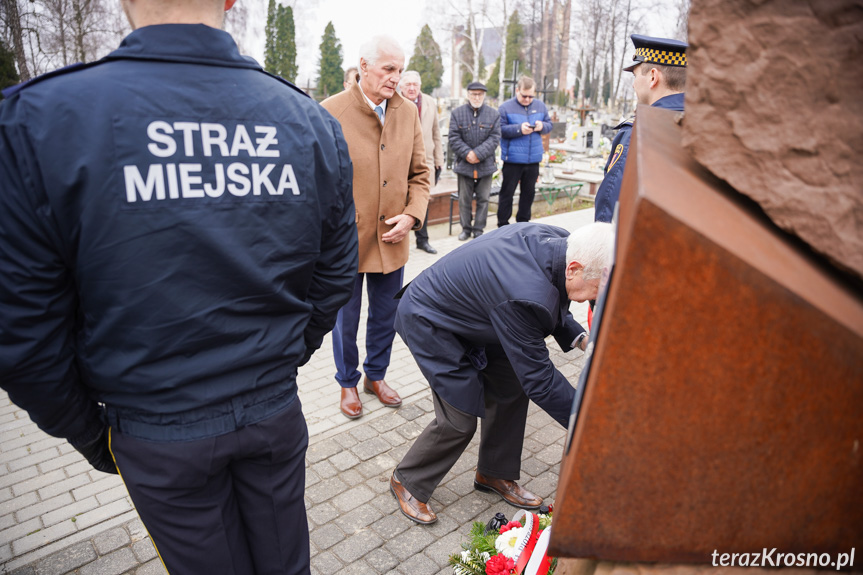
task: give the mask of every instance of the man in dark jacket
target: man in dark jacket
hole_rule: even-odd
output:
[[[496,170],[495,153],[500,140],[500,115],[497,110],[484,104],[487,89],[485,85],[479,82],[473,82],[467,86],[468,103],[453,110],[451,116],[448,139],[450,149],[455,156],[454,171],[458,176],[459,202],[459,213],[462,230],[457,239],[464,241],[472,237],[479,237],[483,232],[486,224],[492,176]],[[472,204],[476,196],[476,214],[472,219]]]
[[[436,486],[461,455],[473,437],[479,416],[483,419],[475,488],[500,494],[509,504],[529,509],[538,507],[543,500],[517,485],[529,398],[563,426],[567,426],[575,389],[552,363],[544,339],[552,334],[564,351],[586,347],[586,332],[569,314],[569,301],[585,301],[596,297],[602,269],[610,262],[614,234],[610,224],[594,223],[568,234],[565,230],[547,225],[524,223],[497,230],[452,252],[419,275],[405,290],[397,311],[396,327],[432,388],[436,419],[425,429],[396,468],[391,479],[391,489],[406,517],[424,525],[437,520],[428,503]]]
[[[536,185],[539,174],[539,164],[544,153],[542,135],[550,132],[553,126],[544,103],[535,98],[536,89],[534,79],[527,77],[522,77],[517,84],[515,97],[507,101],[500,107],[501,125],[501,158],[504,162],[502,170],[502,183],[497,214],[498,228],[507,225],[512,212],[513,199],[516,187],[520,187],[519,207],[516,216],[516,222],[526,222],[530,220]]]
[[[98,471],[120,473],[167,570],[173,574],[228,573],[309,573],[309,541],[304,501],[304,464],[308,435],[297,392],[297,369],[318,348],[350,294],[357,270],[357,240],[348,149],[337,121],[295,87],[266,73],[254,60],[241,56],[232,37],[220,29],[232,0],[129,0],[122,2],[134,31],[102,61],[57,71],[6,91],[0,118],[0,384],[44,432],[67,439]]]
[[[623,69],[633,73],[633,86],[639,105],[658,107],[682,112],[684,108],[684,93],[686,73],[686,43],[672,39],[655,38],[633,34],[631,38],[635,47],[634,62]],[[616,127],[619,131],[612,143],[612,152],[606,164],[604,178],[596,194],[595,209],[595,221],[611,222],[615,205],[619,199],[620,189],[630,141],[633,120],[629,119]]]

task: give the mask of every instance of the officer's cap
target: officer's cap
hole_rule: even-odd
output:
[[[472,91],[479,90],[487,92],[487,87],[483,84],[480,82],[471,82],[467,87],[467,91]]]
[[[635,53],[633,57],[633,63],[623,69],[629,72],[642,63],[651,63],[669,66],[685,67],[687,43],[672,39],[649,37],[632,33],[631,38],[635,48]]]

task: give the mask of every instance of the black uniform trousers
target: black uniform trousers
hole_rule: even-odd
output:
[[[529,401],[506,355],[499,346],[486,347],[488,365],[481,371],[484,393],[485,415],[482,419],[477,471],[487,477],[509,480],[518,480],[520,476],[521,460]],[[471,441],[476,431],[478,418],[453,407],[433,391],[435,418],[419,436],[395,470],[396,477],[417,500],[427,504],[435,488],[458,460]]]
[[[304,502],[305,476],[305,455],[308,444],[308,433],[300,402],[297,397],[289,406],[267,419],[226,434],[193,441],[161,442],[142,440],[111,430],[110,445],[118,469],[157,551],[170,575],[277,575],[310,573],[309,533]]]
[[[513,200],[516,187],[520,184],[520,194],[516,222],[528,222],[531,218],[536,185],[539,174],[539,163],[529,164],[518,164],[505,162],[502,169],[502,180],[497,215],[499,227],[507,225],[512,214]]]

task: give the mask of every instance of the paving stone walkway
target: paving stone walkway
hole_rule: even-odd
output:
[[[311,440],[307,455],[306,504],[310,528],[312,573],[378,574],[401,573],[414,575],[452,573],[446,561],[467,538],[472,520],[486,521],[499,510],[509,517],[516,511],[497,496],[472,489],[480,433],[434,493],[431,503],[440,520],[432,526],[416,525],[401,514],[387,484],[394,467],[434,414],[429,389],[405,345],[397,337],[387,378],[404,398],[400,409],[385,408],[372,396],[363,395],[365,416],[349,421],[339,412],[330,337],[322,349],[299,372],[299,388]],[[45,435],[0,391],[0,573],[22,575],[154,575],[166,573],[119,477],[96,472],[64,441]],[[551,501],[556,488],[565,430],[531,403],[524,446],[521,485]],[[413,250],[406,271],[406,282],[444,254],[462,244],[453,236],[446,236],[446,224],[430,227],[431,242],[440,252],[436,256]],[[552,360],[574,385],[583,366],[581,351],[563,354],[549,337]],[[572,229],[593,221],[592,208],[536,220]],[[575,318],[585,324],[586,304],[570,306]]]

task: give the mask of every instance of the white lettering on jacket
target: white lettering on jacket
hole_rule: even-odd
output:
[[[152,163],[147,166],[125,165],[123,169],[127,202],[132,203],[184,198],[218,198],[226,193],[237,197],[253,195],[283,196],[287,190],[293,197],[302,194],[292,166],[288,163],[250,162],[250,158],[280,158],[280,153],[276,127],[264,125],[246,126],[242,124],[231,127],[218,123],[170,122],[159,120],[148,123],[146,131],[148,139],[147,150],[154,158],[163,159],[176,157],[172,163]],[[192,160],[200,157],[217,159],[214,163],[205,165]]]

